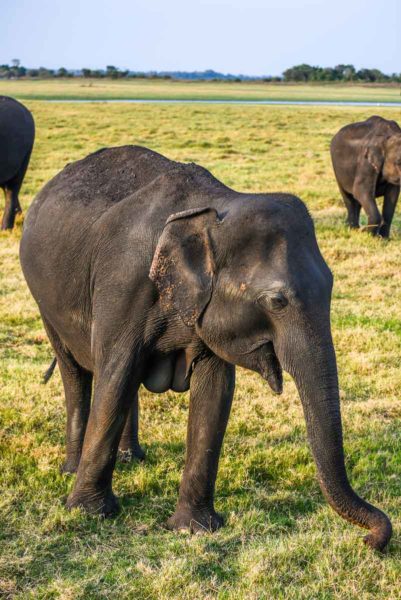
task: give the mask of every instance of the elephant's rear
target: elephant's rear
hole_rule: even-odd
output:
[[[366,121],[349,124],[340,129],[331,140],[330,149],[331,158],[334,172],[338,183],[341,188],[349,193],[352,192],[353,183],[355,175],[361,144],[361,140],[366,137],[369,131],[369,126]]]
[[[12,98],[5,96],[0,96],[0,184],[6,183],[17,175],[19,171],[24,165],[28,163],[34,142],[35,132],[34,120],[29,110],[19,102]]]

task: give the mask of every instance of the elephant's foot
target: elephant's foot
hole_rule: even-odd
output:
[[[72,458],[67,458],[66,460],[60,468],[60,472],[63,474],[73,474],[77,472],[79,464],[80,458],[81,457],[70,457]]]
[[[387,516],[382,513],[381,523],[371,529],[370,533],[364,537],[365,544],[369,546],[373,549],[378,551],[383,552],[390,540],[392,535],[392,525],[390,521]]]
[[[224,525],[224,518],[213,510],[215,509],[202,509],[187,507],[177,507],[175,513],[168,519],[167,524],[168,529],[182,532],[186,532],[199,534],[204,533],[212,533]]]
[[[80,508],[89,514],[97,515],[106,518],[116,515],[119,511],[119,505],[117,499],[111,490],[102,494],[98,492],[95,493],[74,491],[69,495],[66,504],[67,509]]]
[[[390,236],[390,228],[387,224],[383,224],[380,228],[378,234],[380,237],[386,240],[388,240]]]
[[[384,549],[387,544],[387,541],[385,541],[379,538],[375,535],[371,533],[364,537],[363,540],[365,544],[374,550],[381,552],[383,552]]]
[[[130,447],[119,447],[117,457],[120,462],[125,463],[129,463],[135,460],[143,461],[146,455],[144,451],[138,443]]]

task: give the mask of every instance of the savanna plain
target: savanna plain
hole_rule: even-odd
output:
[[[344,124],[371,116],[373,109],[204,105],[89,104],[53,103],[26,101],[36,120],[37,138],[21,197],[24,212],[40,188],[67,163],[106,145],[142,144],[179,161],[197,161],[228,185],[242,191],[289,191],[302,197],[314,218],[321,251],[335,275],[332,310],[332,326],[338,360],[347,466],[352,484],[361,495],[384,509],[392,519],[395,533],[386,555],[375,554],[362,543],[363,531],[343,521],[325,504],[307,442],[301,405],[293,382],[286,376],[283,395],[274,396],[264,381],[255,374],[239,370],[234,403],[222,453],[216,491],[216,508],[226,516],[226,527],[212,535],[188,536],[165,531],[164,523],[174,509],[184,460],[188,394],[153,395],[141,390],[140,438],[148,456],[143,464],[117,464],[113,487],[121,502],[121,512],[113,521],[65,511],[64,501],[72,485],[72,477],[60,474],[59,468],[63,460],[65,415],[61,380],[57,370],[46,387],[41,378],[53,355],[36,308],[25,283],[17,260],[23,220],[19,216],[14,231],[0,233],[1,400],[0,405],[0,595],[5,598],[116,599],[132,598],[149,599],[340,599],[401,598],[401,216],[397,211],[390,243],[345,228],[345,212],[332,172],[328,149],[331,136]],[[379,115],[401,121],[401,110],[379,108]]]

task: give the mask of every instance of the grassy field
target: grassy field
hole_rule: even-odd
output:
[[[401,102],[401,85],[321,84],[275,84],[259,82],[216,82],[149,80],[144,79],[130,80],[68,79],[62,80],[50,80],[0,81],[0,94],[9,95],[24,99],[99,99],[103,100],[122,99],[160,99],[183,100],[252,100],[333,101]]]
[[[183,462],[188,396],[173,393],[157,396],[142,391],[140,435],[148,456],[145,464],[117,465],[114,487],[123,507],[117,519],[106,521],[65,510],[63,504],[74,480],[58,472],[63,459],[65,415],[61,380],[58,371],[45,388],[40,377],[53,356],[34,303],[25,285],[17,259],[22,219],[13,232],[0,233],[0,378],[0,597],[30,599],[248,599],[401,599],[401,217],[397,214],[389,244],[344,227],[345,212],[334,181],[328,153],[329,139],[340,126],[371,115],[369,109],[242,106],[51,104],[32,101],[28,103],[37,121],[37,140],[21,198],[25,211],[40,187],[66,164],[102,146],[135,143],[146,145],[177,160],[199,162],[228,184],[242,191],[288,191],[301,195],[313,214],[322,251],[334,273],[333,330],[338,357],[347,462],[350,478],[359,493],[384,509],[393,519],[394,537],[386,555],[373,554],[362,542],[362,531],[339,518],[322,499],[307,442],[301,406],[293,383],[287,376],[283,395],[277,398],[257,375],[240,370],[232,413],[223,450],[217,484],[216,508],[226,516],[226,527],[213,535],[190,537],[167,532],[162,525],[174,509]],[[380,114],[400,120],[400,111],[380,108]]]

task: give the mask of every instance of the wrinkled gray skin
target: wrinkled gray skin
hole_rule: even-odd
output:
[[[137,452],[137,392],[141,383],[154,392],[191,390],[186,460],[176,511],[167,523],[171,529],[215,530],[224,522],[214,509],[214,490],[220,451],[232,402],[236,364],[258,372],[277,393],[282,389],[282,367],[294,378],[303,404],[308,433],[323,492],[333,508],[344,518],[371,531],[365,541],[374,548],[383,549],[391,537],[391,523],[383,513],[358,497],[350,485],[345,472],[336,362],[330,328],[331,274],[317,246],[312,220],[300,199],[286,194],[244,194],[231,190],[198,165],[175,163],[145,148],[130,146],[102,150],[66,167],[38,194],[26,217],[21,245],[21,263],[29,286],[37,302],[61,370],[67,405],[67,471],[78,470],[75,485],[67,501],[67,507],[83,506],[87,511],[108,515],[115,512],[118,504],[112,491],[112,476],[119,445]],[[94,381],[93,403],[90,409],[92,376]]]
[[[26,107],[14,99],[6,96],[0,96],[0,186],[3,190],[5,195],[5,207],[2,220],[1,229],[12,229],[14,225],[15,215],[21,211],[18,195],[28,166],[31,153],[33,147],[35,131],[33,117]]]
[[[361,205],[368,216],[368,224],[367,229],[374,235],[379,235],[385,238],[389,237],[391,225],[400,190],[401,172],[401,130],[396,122],[384,119],[378,116],[373,116],[363,122],[353,123],[342,128],[334,137],[331,143],[331,154],[333,166],[338,185],[348,212],[348,223],[351,228],[358,228]],[[380,213],[375,198],[384,196],[382,216]]]

